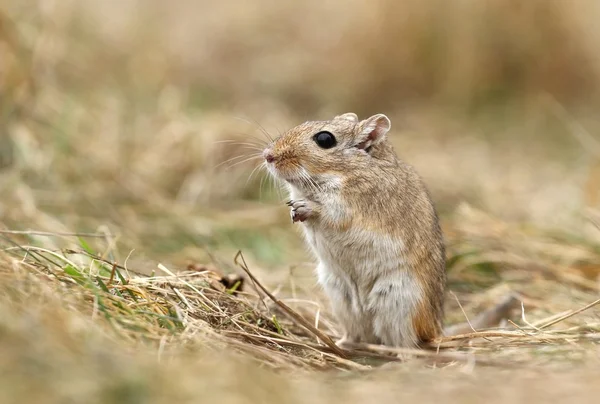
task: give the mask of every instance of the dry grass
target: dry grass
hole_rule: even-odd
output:
[[[459,402],[585,399],[597,398],[600,266],[600,143],[597,110],[600,92],[598,7],[582,1],[475,2],[407,1],[281,3],[269,0],[240,3],[135,1],[111,2],[60,0],[33,4],[5,0],[0,6],[0,229],[0,356],[0,402],[198,402],[316,402],[414,399]],[[252,174],[251,148],[264,142],[263,129],[274,134],[307,118],[322,118],[350,110],[363,115],[381,111],[393,117],[396,150],[422,173],[441,213],[448,246],[449,293],[446,306],[448,324],[462,321],[499,301],[509,290],[519,294],[524,307],[502,328],[442,339],[423,350],[403,350],[401,363],[384,347],[363,346],[352,352],[336,352],[326,343],[340,332],[311,274],[312,263],[297,232],[292,230],[279,190],[259,173]],[[274,298],[248,279],[245,266]],[[234,280],[246,275],[241,291]]]
[[[489,248],[484,252],[470,252],[471,266],[496,265],[500,270],[467,276],[458,264],[466,265],[457,248],[451,257],[450,278],[472,286],[492,276],[496,286],[476,292],[457,293],[464,306],[460,309],[449,295],[449,317],[462,320],[463,312],[473,313],[494,302],[510,288],[523,293],[523,310],[504,328],[439,339],[426,349],[416,350],[366,346],[336,354],[322,340],[337,337],[335,324],[322,298],[299,279],[292,277],[282,284],[271,283],[274,295],[270,300],[251,279],[223,281],[223,275],[214,266],[194,265],[180,271],[160,265],[153,268],[136,268],[126,261],[119,265],[107,258],[114,254],[110,247],[96,254],[82,236],[76,249],[52,250],[41,246],[40,240],[59,237],[45,234],[35,243],[23,244],[19,240],[33,235],[4,233],[1,261],[0,338],[4,339],[3,368],[11,374],[1,390],[6,398],[30,401],[42,396],[80,401],[95,397],[96,402],[111,402],[118,397],[128,402],[159,402],[176,397],[187,399],[210,390],[210,396],[251,402],[256,393],[277,402],[276,397],[296,400],[303,384],[311,385],[313,398],[323,401],[358,382],[365,389],[381,389],[396,376],[411,384],[412,373],[457,390],[464,397],[486,397],[490,392],[473,387],[492,376],[499,377],[504,369],[517,369],[525,380],[543,369],[556,369],[572,377],[585,378],[597,371],[598,360],[596,344],[600,338],[600,323],[597,310],[598,283],[589,280],[590,272],[582,272],[577,265],[558,269],[553,264],[572,256],[571,247],[546,249],[549,240],[534,237],[528,245],[539,252],[538,271],[524,267],[531,253],[520,254],[495,231],[478,234]],[[590,263],[596,259],[594,276],[598,276],[600,255],[592,255],[584,244],[577,246]],[[292,374],[299,379],[286,392],[281,386],[281,374]],[[411,388],[409,394],[431,398],[439,394]],[[238,275],[249,269],[242,256],[237,256]],[[37,381],[34,389],[20,374],[30,374]],[[479,244],[463,234],[457,238],[475,247]],[[210,379],[230,390],[217,392]],[[317,379],[330,380],[331,385],[316,387]],[[427,373],[433,365],[446,377]],[[339,372],[348,372],[349,381],[339,380]],[[565,380],[561,392],[572,391]],[[402,356],[403,362],[389,367],[397,361],[396,353]],[[582,375],[576,368],[589,370]],[[106,245],[114,246],[109,236]],[[314,326],[304,327],[305,320]]]

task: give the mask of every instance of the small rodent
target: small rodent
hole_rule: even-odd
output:
[[[387,116],[378,113],[360,122],[355,113],[346,113],[327,121],[308,121],[285,132],[264,150],[263,155],[269,173],[288,184],[292,221],[302,223],[305,236],[319,262],[316,270],[319,282],[330,300],[334,314],[344,330],[344,336],[336,343],[342,347],[350,347],[356,343],[381,344],[394,347],[413,347],[442,335],[443,309],[446,285],[445,246],[437,214],[426,187],[414,168],[399,159],[386,136],[392,125]]]

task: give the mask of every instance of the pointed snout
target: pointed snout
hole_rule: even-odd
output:
[[[275,158],[275,157],[271,149],[269,148],[268,148],[263,151],[263,157],[267,163],[271,163],[274,162]]]

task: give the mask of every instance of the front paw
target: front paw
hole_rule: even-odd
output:
[[[293,223],[298,221],[303,222],[312,216],[313,216],[314,211],[312,202],[305,200],[291,200],[286,203],[291,208],[290,215]]]

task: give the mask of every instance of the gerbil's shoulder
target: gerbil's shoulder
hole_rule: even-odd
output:
[[[403,233],[402,229],[409,227],[414,230],[420,228],[424,230],[428,228],[434,230],[438,221],[436,212],[429,192],[424,181],[414,166],[406,162],[396,154],[391,144],[387,141],[378,147],[373,156],[381,155],[369,169],[349,175],[342,190],[343,198],[355,213],[356,224],[377,232],[388,234]]]

